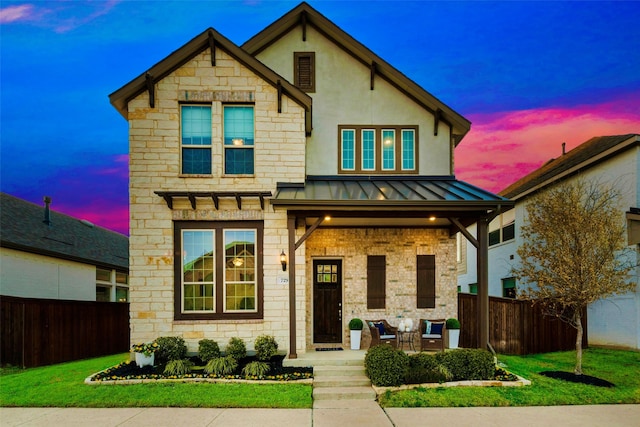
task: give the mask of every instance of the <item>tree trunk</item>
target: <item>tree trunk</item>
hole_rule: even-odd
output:
[[[581,315],[581,309],[577,309],[575,316],[575,326],[577,331],[576,342],[576,363],[574,371],[576,375],[583,375],[582,368],[582,343],[583,331]]]

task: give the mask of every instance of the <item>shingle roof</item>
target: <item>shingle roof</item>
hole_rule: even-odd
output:
[[[551,160],[536,170],[517,181],[497,194],[510,199],[517,199],[564,177],[589,168],[621,151],[640,144],[640,134],[627,134],[625,135],[601,136],[592,138],[558,158]]]
[[[0,193],[0,246],[13,249],[50,256],[123,271],[129,271],[129,259],[128,238],[123,235],[51,210],[51,226],[44,223],[45,208],[31,203],[5,193]]]
[[[474,208],[475,209],[492,208],[498,205],[511,205],[511,201],[449,176],[430,177],[426,176],[361,176],[357,177],[327,176],[309,176],[304,183],[279,183],[275,197],[270,201],[273,206],[321,206],[325,207],[338,206],[346,206],[373,209],[386,207],[409,208],[421,208],[425,207],[447,209]]]

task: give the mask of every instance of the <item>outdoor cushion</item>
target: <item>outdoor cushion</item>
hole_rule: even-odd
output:
[[[397,336],[393,335],[381,335],[380,338],[381,340],[392,339],[393,339]]]
[[[442,334],[443,326],[444,326],[443,323],[431,323],[431,327],[429,332],[428,330],[427,333],[435,334],[440,335]]]
[[[379,333],[381,336],[385,334],[384,324],[382,322],[373,323],[375,324],[373,325],[378,329]]]
[[[442,336],[441,334],[422,334],[422,338],[435,338],[439,339],[443,337]]]
[[[426,324],[425,331],[426,334],[430,334],[431,332],[431,327],[432,323],[428,320],[425,320],[425,326]]]

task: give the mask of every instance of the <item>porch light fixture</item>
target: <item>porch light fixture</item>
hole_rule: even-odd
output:
[[[282,266],[282,270],[285,271],[286,271],[287,265],[287,257],[283,249],[280,255],[280,261]]]
[[[436,219],[436,217],[435,216],[431,216],[430,218],[429,216],[429,221],[435,221]]]

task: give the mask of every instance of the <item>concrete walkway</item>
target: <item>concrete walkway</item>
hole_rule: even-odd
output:
[[[205,409],[183,408],[108,408],[98,409],[76,408],[0,408],[0,426],[29,426],[64,427],[81,426],[101,427],[128,426],[137,427],[146,426],[161,427],[166,426],[255,427],[312,427],[338,426],[357,427],[404,427],[427,426],[467,427],[510,426],[516,425],[520,427],[560,425],[564,427],[635,427],[639,425],[640,415],[640,405],[599,405],[575,406],[487,408],[483,407],[465,408],[390,408],[383,410],[374,402],[346,400],[339,404],[334,402],[328,408],[314,405],[314,409],[223,409],[219,408]]]

